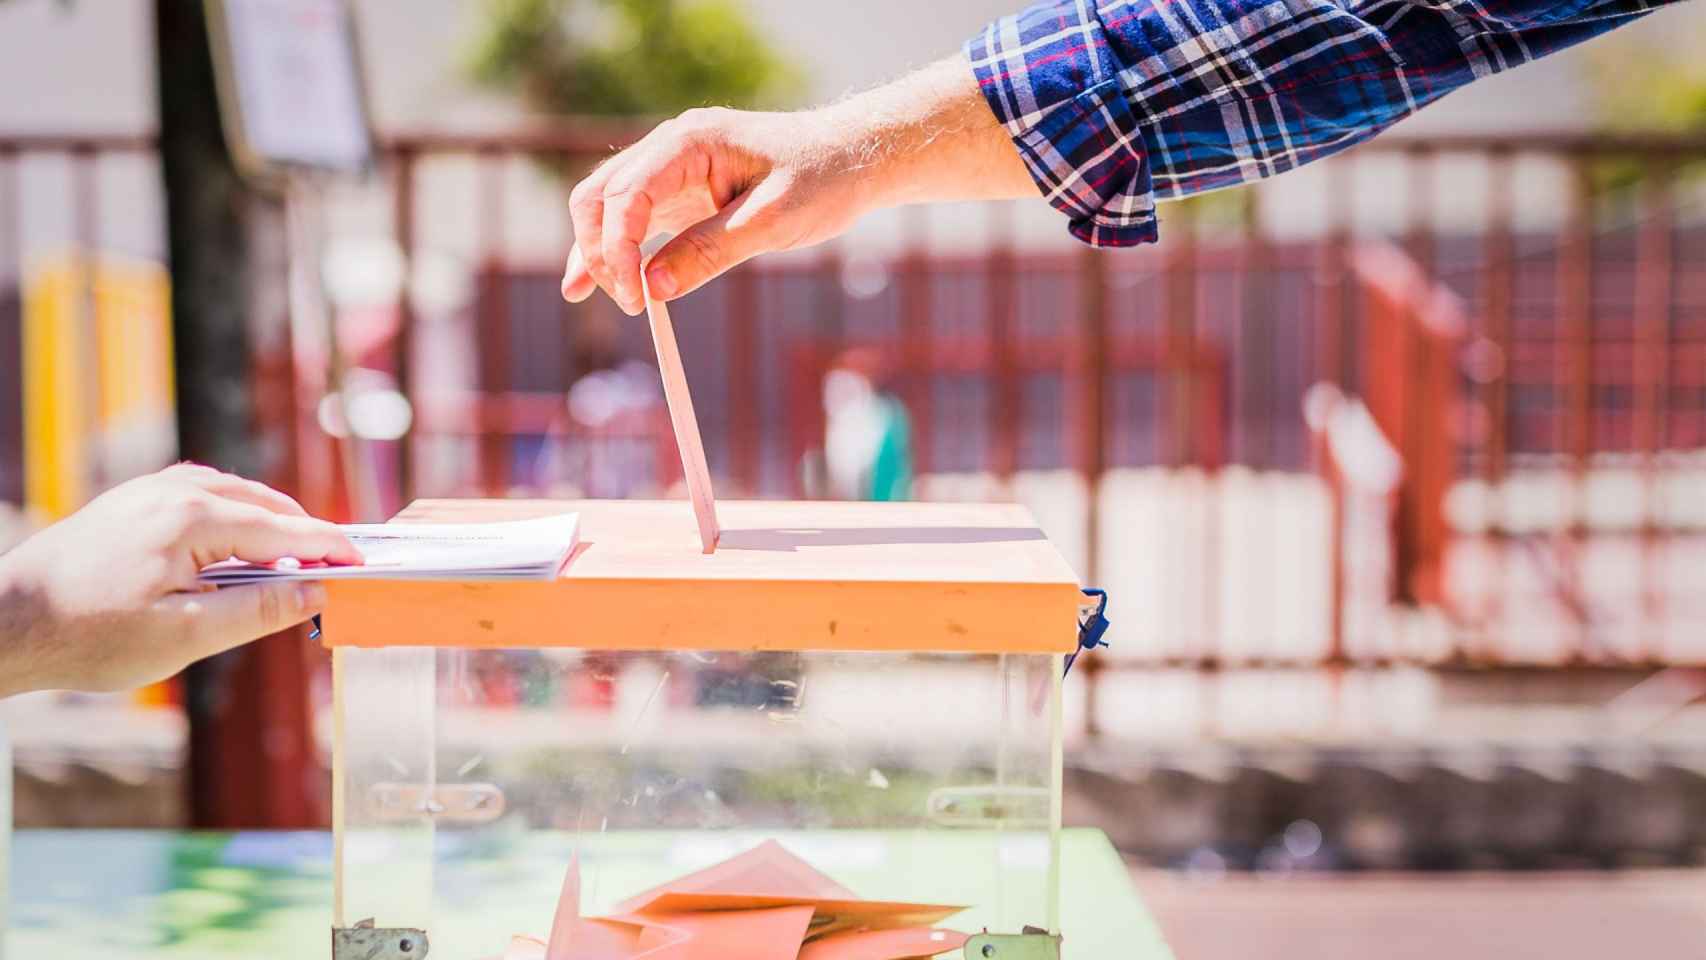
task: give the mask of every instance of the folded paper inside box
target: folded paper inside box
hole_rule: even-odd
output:
[[[741,855],[624,901],[607,917],[585,918],[580,915],[580,875],[578,857],[569,866],[548,940],[514,936],[500,960],[864,960],[915,960],[960,949],[968,936],[931,926],[965,909],[959,906],[864,900],[799,859],[772,840]]]

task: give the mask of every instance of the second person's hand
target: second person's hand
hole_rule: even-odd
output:
[[[66,519],[43,530],[0,557],[0,696],[37,689],[120,690],[168,677],[193,661],[298,624],[321,611],[325,589],[318,583],[266,583],[212,590],[198,581],[202,567],[232,557],[263,563],[291,557],[305,562],[360,563],[363,557],[334,525],[308,517],[294,500],[261,484],[188,463],[120,484]]]

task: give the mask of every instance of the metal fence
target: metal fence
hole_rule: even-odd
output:
[[[912,415],[916,462],[926,495],[1016,497],[1029,501],[1087,580],[1114,586],[1141,621],[1125,620],[1119,662],[1166,664],[1374,662],[1698,662],[1706,652],[1687,641],[1701,621],[1702,448],[1706,446],[1706,232],[1695,174],[1706,150],[1699,136],[1382,138],[1316,168],[1316,193],[1298,192],[1303,173],[1233,195],[1164,208],[1163,244],[1134,252],[1037,251],[1009,206],[984,207],[975,243],[944,252],[930,242],[935,213],[908,211],[897,250],[874,255],[832,244],[812,257],[756,262],[685,300],[678,322],[719,488],[734,496],[806,495],[801,463],[822,440],[821,373],[848,346],[871,346],[890,361],[890,383]],[[673,481],[672,447],[660,411],[639,408],[593,425],[577,418],[562,397],[586,374],[650,355],[644,330],[597,303],[569,308],[555,294],[567,236],[566,182],[633,131],[583,126],[503,135],[391,137],[374,182],[335,195],[392,238],[407,264],[460,228],[473,295],[451,309],[425,306],[407,283],[357,362],[391,378],[414,407],[414,428],[402,442],[364,444],[387,510],[416,495],[661,492]],[[1359,526],[1392,568],[1372,578],[1342,531],[1345,495],[1303,413],[1308,388],[1322,382],[1364,399],[1404,469],[1389,520]],[[28,242],[18,213],[21,160],[62,157],[73,246],[97,248],[112,192],[100,189],[102,164],[152,152],[148,138],[0,138],[0,246],[12,261]],[[293,439],[298,493],[328,514],[349,509],[312,376],[289,398],[270,380],[261,428]],[[508,244],[517,178],[534,184],[524,219],[557,219],[559,246],[519,259]],[[0,493],[16,500],[22,415],[15,391],[0,405]],[[1424,621],[1345,617],[1345,583],[1360,583]],[[472,188],[451,195],[427,185],[441,164],[473,166]],[[0,283],[0,331],[16,344],[17,283]],[[1551,219],[1533,217],[1535,168],[1554,195]]]
[[[1008,208],[989,206],[977,252],[932,250],[928,212],[910,212],[900,252],[875,262],[831,246],[814,260],[750,264],[680,305],[681,333],[720,487],[738,495],[797,496],[806,493],[799,464],[823,433],[817,389],[827,362],[847,345],[872,346],[892,361],[892,385],[911,411],[917,463],[929,495],[1029,498],[1089,581],[1125,581],[1153,628],[1123,655],[1131,661],[1180,664],[1351,661],[1695,662],[1706,650],[1688,644],[1702,519],[1689,501],[1706,435],[1706,226],[1679,176],[1706,154],[1699,137],[1556,137],[1381,140],[1328,165],[1311,236],[1269,229],[1263,191],[1286,191],[1284,180],[1246,192],[1231,212],[1203,203],[1172,208],[1160,247],[1111,253],[1024,251]],[[518,264],[504,254],[504,183],[521,155],[581,168],[617,136],[400,137],[391,144],[398,244],[407,251],[426,241],[416,224],[415,176],[423,167],[458,155],[479,165],[484,189],[469,197],[482,239],[478,291],[461,329],[475,331],[474,417],[427,418],[401,455],[400,491],[496,493],[582,485],[545,465],[585,461],[539,450],[583,443],[561,424],[561,395],[585,368],[575,331],[592,324],[612,330],[595,351],[607,359],[648,355],[643,328],[613,320],[606,306],[567,307],[556,300],[557,258]],[[1332,584],[1344,582],[1347,557],[1300,546],[1270,528],[1254,563],[1230,528],[1250,521],[1254,501],[1309,518],[1286,528],[1328,538],[1335,510],[1310,486],[1287,482],[1319,467],[1302,400],[1315,382],[1366,397],[1405,467],[1391,525],[1375,527],[1393,555],[1388,598],[1438,613],[1427,621],[1374,625],[1386,638],[1346,638]],[[1537,162],[1553,181],[1557,216],[1538,227],[1518,202]],[[1290,612],[1262,572],[1301,564],[1319,571],[1298,581],[1319,597]],[[1160,562],[1120,556],[1142,538],[1153,555],[1190,543],[1165,579],[1189,584],[1180,596],[1141,578]],[[1479,183],[1478,223],[1443,215],[1449,184]],[[1394,226],[1370,229],[1353,215],[1391,192],[1407,198]],[[1133,529],[1130,501],[1148,499],[1147,515],[1189,514],[1171,530]],[[1400,246],[1413,278],[1376,265],[1383,231]],[[426,454],[474,468],[419,483]],[[427,327],[403,305],[403,357]],[[401,364],[400,379],[423,411],[434,403]],[[1595,593],[1601,567],[1637,586]],[[1186,485],[1145,482],[1147,472],[1201,478]],[[653,455],[659,489],[669,481],[667,454]],[[1290,630],[1280,639],[1233,635],[1249,629]],[[643,440],[659,421],[630,424]]]

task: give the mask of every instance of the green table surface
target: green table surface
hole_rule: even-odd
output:
[[[6,957],[71,960],[137,957],[198,958],[328,958],[331,915],[330,836],[324,833],[187,833],[135,831],[19,831],[14,837]],[[1160,930],[1138,898],[1123,863],[1102,832],[1070,829],[1062,835],[1062,927],[1069,960],[1172,960]],[[534,865],[507,859],[495,882],[515,884],[514,902],[553,897],[563,862],[553,850]],[[502,910],[492,912],[490,938],[495,950],[518,931]],[[471,960],[442,949],[435,939],[430,960]],[[507,898],[502,887],[486,891],[496,902]]]

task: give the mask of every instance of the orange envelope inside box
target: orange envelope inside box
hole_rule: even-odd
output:
[[[617,905],[617,913],[632,913],[644,911],[662,897],[689,894],[728,895],[790,899],[797,902],[798,898],[857,899],[856,894],[787,851],[781,844],[771,839],[742,854],[635,896]]]
[[[583,919],[579,908],[580,880],[578,859],[570,862],[549,941],[514,937],[501,960],[798,960],[909,960],[957,949],[967,940],[963,934],[928,927],[964,909],[954,906],[863,900],[771,840],[750,851],[621,903],[615,916]]]
[[[814,939],[803,945],[796,960],[896,960],[932,957],[945,952],[960,949],[969,938],[964,934],[951,931],[927,929],[896,929],[888,930],[846,932]]]
[[[788,906],[808,906],[812,908],[811,931],[814,936],[855,929],[879,929],[923,926],[936,923],[964,910],[962,906],[933,905],[897,902],[810,898],[760,897],[712,894],[671,894],[658,898],[647,910],[673,913],[722,911],[735,912],[771,909]]]

